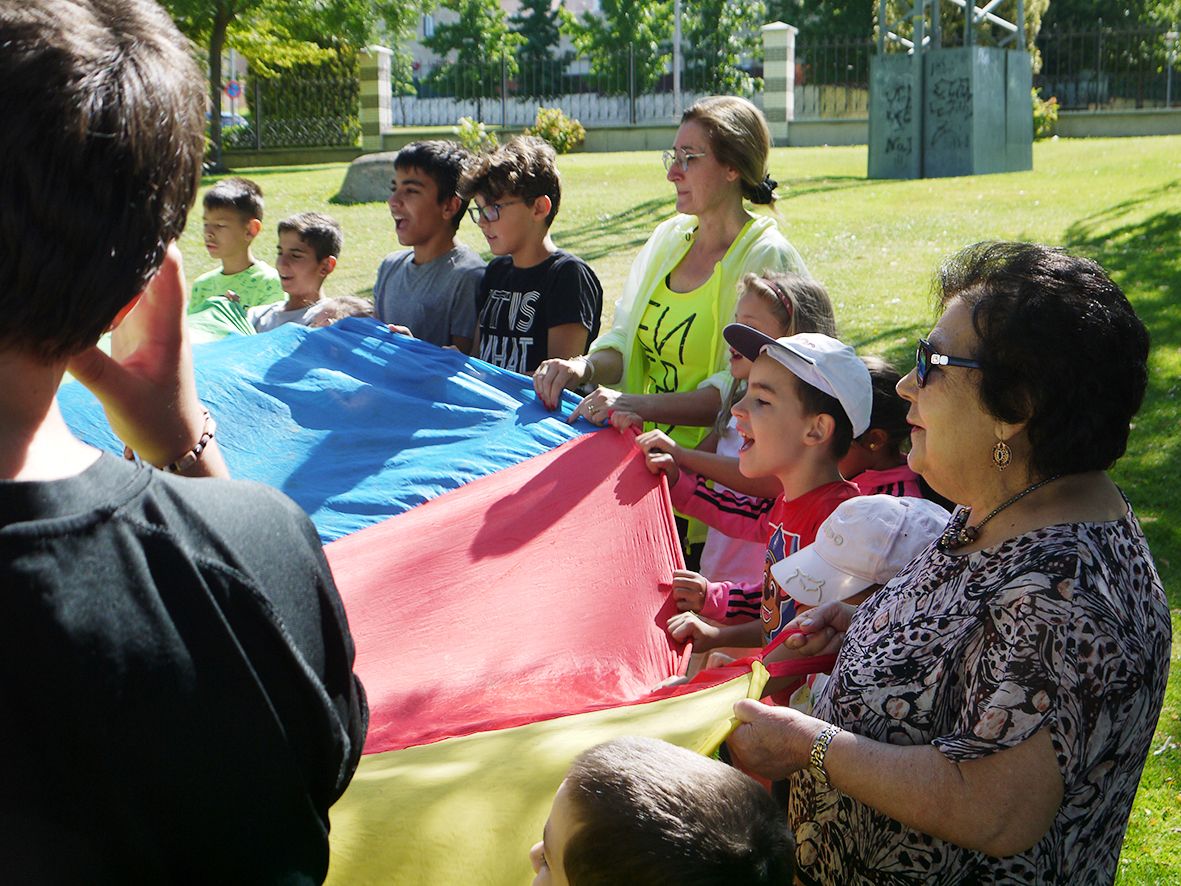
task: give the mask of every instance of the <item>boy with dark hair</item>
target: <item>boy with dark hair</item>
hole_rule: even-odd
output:
[[[247,316],[255,331],[260,333],[270,331],[289,322],[309,326],[320,310],[323,297],[323,285],[326,278],[335,268],[343,243],[343,233],[338,223],[330,216],[316,212],[304,212],[283,219],[278,226],[277,269],[287,301],[249,309]]]
[[[0,102],[7,116],[0,133],[0,265],[0,368],[13,383],[0,387],[0,587],[6,592],[0,642],[4,716],[0,718],[0,864],[7,878],[22,882],[319,882],[327,870],[328,809],[348,783],[360,755],[366,720],[363,691],[352,673],[353,648],[340,600],[313,527],[297,506],[273,489],[226,478],[212,419],[198,400],[184,322],[186,290],[175,243],[196,193],[202,161],[205,98],[192,50],[165,13],[149,0],[24,0],[0,4]],[[67,368],[101,400],[113,428],[144,462],[139,464],[100,452],[72,435],[55,399]],[[114,325],[110,357],[94,345]]]
[[[198,312],[213,297],[225,297],[237,302],[245,309],[278,301],[284,296],[277,271],[267,263],[254,257],[250,246],[260,231],[263,217],[263,196],[260,187],[252,181],[235,177],[222,180],[209,189],[203,197],[203,225],[205,246],[211,258],[220,259],[223,265],[198,277],[193,284],[189,312]]]
[[[733,408],[740,437],[739,470],[746,477],[776,477],[783,490],[774,500],[738,498],[731,492],[716,492],[699,476],[679,469],[672,456],[655,448],[648,452],[649,470],[667,473],[674,508],[731,536],[767,544],[762,592],[730,587],[724,626],[701,618],[694,611],[680,612],[669,620],[668,630],[678,640],[692,639],[699,652],[717,646],[766,647],[795,616],[795,602],[777,583],[769,567],[814,541],[818,528],[840,503],[859,494],[857,487],[841,478],[838,465],[855,437],[869,428],[873,388],[868,370],[852,348],[822,333],[807,333],[776,339],[738,323],[724,328],[724,337],[737,352],[752,362],[746,395]]]
[[[468,201],[457,193],[460,176],[472,156],[455,142],[437,140],[411,143],[398,152],[388,204],[399,243],[411,249],[386,256],[379,267],[374,289],[375,317],[395,331],[409,334],[442,347],[453,346],[466,354],[471,351],[476,323],[475,308],[476,295],[485,264],[478,254],[455,238]]]
[[[681,886],[770,886],[792,883],[794,845],[785,817],[769,794],[755,780],[724,763],[652,738],[624,737],[593,747],[577,757],[556,794],[542,840],[531,849],[535,886],[596,886],[677,884]]]
[[[489,154],[482,155],[463,177],[460,192],[476,204],[468,210],[484,234],[495,257],[485,270],[478,296],[477,356],[489,363],[520,373],[532,373],[545,359],[581,356],[598,334],[602,309],[602,286],[586,262],[556,247],[548,233],[560,206],[561,189],[554,148],[539,138],[519,135]]]

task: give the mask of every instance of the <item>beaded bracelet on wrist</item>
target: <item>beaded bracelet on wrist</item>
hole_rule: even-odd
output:
[[[207,409],[203,409],[203,427],[202,432],[196,444],[176,460],[160,467],[163,471],[175,474],[184,473],[196,465],[212,440],[216,432],[216,422]],[[130,446],[124,446],[124,458],[130,461],[136,461],[136,455]]]

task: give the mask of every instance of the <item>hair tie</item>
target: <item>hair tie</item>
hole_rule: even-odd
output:
[[[775,189],[779,183],[767,174],[762,181],[755,186],[752,190],[751,202],[755,204],[771,204],[776,198]]]

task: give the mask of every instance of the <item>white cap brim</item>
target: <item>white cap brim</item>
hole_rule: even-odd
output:
[[[870,587],[874,583],[862,577],[851,575],[833,566],[817,553],[815,545],[809,545],[771,566],[771,572],[778,586],[798,602],[812,607],[825,603],[844,600]]]

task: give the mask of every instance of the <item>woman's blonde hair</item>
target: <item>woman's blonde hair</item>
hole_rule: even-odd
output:
[[[832,303],[826,288],[815,279],[794,273],[765,271],[761,274],[747,273],[739,283],[739,297],[749,294],[757,294],[769,308],[788,336],[806,332],[815,332],[836,337],[836,324]],[[713,430],[719,435],[723,434],[731,418],[731,409],[745,393],[745,384],[734,379],[719,411]]]
[[[762,112],[748,100],[734,96],[712,96],[698,100],[684,112],[680,123],[695,121],[706,130],[712,153],[720,163],[733,167],[740,173],[742,194],[753,203],[773,205],[776,198],[775,189],[777,183],[769,177],[768,163],[771,145],[770,131]]]

